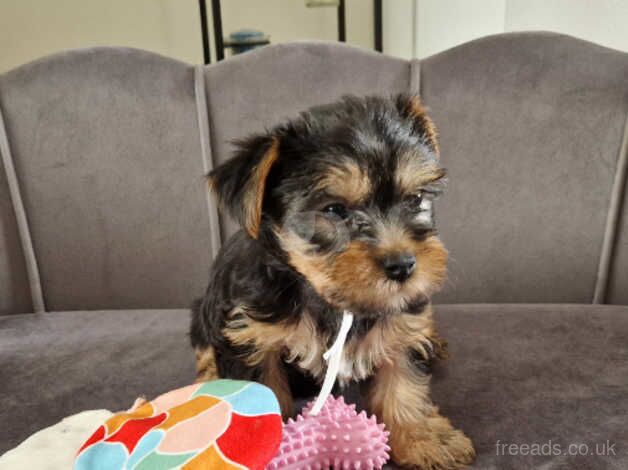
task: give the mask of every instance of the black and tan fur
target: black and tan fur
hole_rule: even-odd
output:
[[[261,381],[275,390],[285,415],[291,414],[293,397],[303,385],[320,383],[325,371],[322,355],[336,336],[343,310],[350,310],[356,317],[345,347],[339,383],[362,382],[366,404],[389,427],[393,459],[403,466],[426,469],[455,469],[470,463],[475,454],[470,440],[441,416],[429,397],[429,366],[432,360],[445,354],[445,344],[436,333],[429,299],[445,279],[447,253],[436,234],[432,202],[441,190],[445,173],[438,163],[439,148],[434,126],[417,96],[400,96],[394,99],[347,97],[337,103],[310,109],[298,118],[240,143],[237,155],[210,173],[209,181],[221,204],[244,228],[225,243],[215,261],[206,295],[194,307],[190,336],[196,353],[199,380],[226,377]]]

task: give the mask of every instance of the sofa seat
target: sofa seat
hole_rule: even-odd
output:
[[[117,311],[56,312],[0,316],[0,422],[5,423],[0,429],[0,453],[12,447],[37,430],[55,423],[64,417],[83,410],[103,408],[114,411],[128,408],[137,396],[144,395],[150,397],[190,383],[195,379],[194,358],[187,335],[189,318],[186,310],[123,310]]]
[[[473,469],[519,469],[628,468],[628,425],[628,307],[584,305],[477,304],[436,306],[436,315],[442,335],[449,341],[452,359],[436,368],[433,379],[434,399],[455,425],[462,428],[475,441],[478,457]],[[132,310],[128,311],[53,312],[45,314],[25,314],[0,317],[0,426],[0,453],[16,445],[30,434],[80,410],[103,408],[117,410],[127,408],[139,394],[150,397],[194,381],[194,359],[187,337],[188,315],[186,310]],[[586,450],[571,444],[587,444],[590,455],[568,455]],[[594,455],[599,450],[610,455]],[[554,455],[529,455],[548,452]]]

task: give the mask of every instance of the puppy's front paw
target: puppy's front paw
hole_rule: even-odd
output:
[[[448,467],[446,466],[442,468],[462,468],[472,463],[476,456],[473,444],[469,438],[460,430],[452,428],[450,431],[439,437],[444,450],[448,456],[448,460],[451,459],[454,464]]]
[[[453,428],[447,419],[441,416],[436,416],[427,419],[427,423],[422,423],[413,428],[409,426],[402,429],[398,429],[391,435],[392,457],[396,463],[407,468],[425,470],[455,470],[463,468],[475,459],[475,451],[473,445],[469,438],[461,431]]]

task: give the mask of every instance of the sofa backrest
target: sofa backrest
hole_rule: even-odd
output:
[[[628,132],[625,133],[622,145],[622,153],[623,159],[618,169],[617,180],[620,187],[623,185],[623,192],[618,190],[616,194],[617,214],[616,236],[610,248],[610,259],[608,277],[608,290],[605,300],[607,304],[628,305],[628,175]]]
[[[454,302],[591,302],[594,296],[609,209],[623,136],[626,132],[628,105],[628,55],[567,36],[544,33],[516,33],[484,38],[455,48],[424,60],[421,69],[421,92],[431,109],[440,132],[443,162],[450,171],[451,184],[440,206],[439,221],[443,238],[451,251],[450,287],[442,298]],[[612,278],[613,294],[607,300],[619,300],[617,290],[628,291],[628,258],[616,259]],[[628,233],[625,228],[617,240],[625,245]]]
[[[33,310],[30,294],[25,261],[20,243],[17,225],[11,202],[7,178],[2,165],[0,165],[0,314],[29,312]]]
[[[591,302],[602,278],[607,302],[628,303],[628,222],[620,210],[617,223],[607,224],[612,194],[619,195],[626,179],[616,178],[628,107],[628,55],[562,35],[531,33],[494,36],[470,43],[421,61],[405,61],[335,43],[297,43],[267,47],[205,67],[195,67],[134,49],[100,48],[68,52],[37,61],[0,76],[0,108],[33,248],[23,253],[14,205],[9,204],[6,174],[0,173],[0,313],[36,308],[28,285],[36,269],[47,310],[184,307],[205,288],[208,267],[221,239],[234,232],[236,226],[224,216],[219,228],[214,201],[208,200],[203,173],[231,156],[230,140],[263,130],[311,105],[330,102],[345,94],[421,93],[440,130],[443,162],[450,172],[450,186],[437,208],[441,235],[451,252],[450,281],[438,299],[442,302]]]
[[[48,310],[166,307],[181,307],[191,304],[192,293],[202,293],[212,255],[196,104],[193,67],[146,52],[124,49],[96,48],[62,53],[24,66],[0,76],[0,105],[38,266],[44,300]],[[9,297],[21,294],[23,287],[10,285],[18,290],[9,292]]]

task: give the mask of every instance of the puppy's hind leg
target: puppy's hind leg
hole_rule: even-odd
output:
[[[218,379],[219,377],[214,348],[211,345],[204,348],[196,348],[195,354],[196,358],[196,369],[197,375],[196,382],[210,381]]]
[[[278,400],[283,416],[288,417],[292,415],[293,409],[293,401],[288,380],[283,363],[279,353],[274,351],[266,351],[255,356],[256,360],[254,364],[249,367],[246,374],[242,373],[245,368],[237,369],[241,373],[229,374],[225,378],[256,380],[272,389]],[[220,378],[215,350],[210,345],[202,349],[196,348],[196,365],[197,375],[196,382],[210,381]]]

